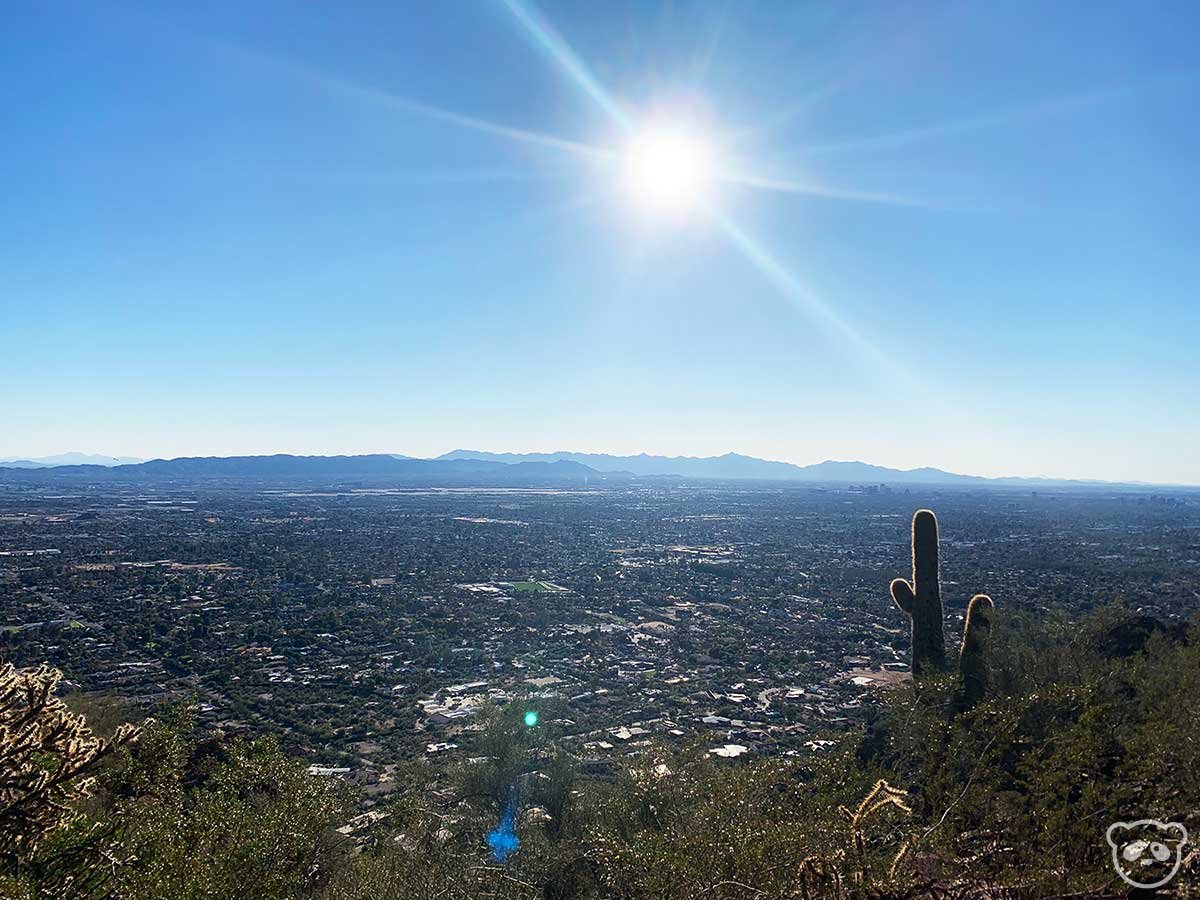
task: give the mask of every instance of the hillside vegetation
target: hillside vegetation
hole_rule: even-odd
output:
[[[50,669],[21,674],[7,666],[0,679],[0,897],[329,899],[336,900],[423,898],[620,898],[627,900],[716,898],[1125,896],[1105,835],[1110,823],[1146,818],[1175,821],[1200,834],[1200,632],[1111,606],[1078,621],[1011,616],[976,597],[957,666],[939,644],[940,617],[913,615],[920,677],[880,692],[857,728],[835,734],[830,750],[755,760],[715,758],[695,748],[659,748],[627,757],[612,770],[589,771],[557,745],[557,730],[567,711],[539,701],[536,723],[519,703],[489,712],[457,768],[439,773],[416,761],[398,767],[403,791],[365,813],[353,789],[335,778],[313,777],[269,737],[247,739],[202,731],[188,705],[167,708],[135,729],[120,725],[111,705],[82,704],[86,719],[53,697],[56,678]],[[907,611],[939,600],[936,581],[923,581],[918,525],[914,526],[914,580],[892,585],[898,604]],[[1178,895],[1199,894],[1200,852],[1185,844],[1182,867],[1168,889]]]

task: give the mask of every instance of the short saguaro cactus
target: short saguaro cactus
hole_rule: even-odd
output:
[[[961,682],[955,704],[956,708],[961,711],[972,708],[985,694],[987,686],[987,667],[986,646],[991,627],[991,619],[994,603],[988,595],[978,594],[970,599],[964,624],[964,632],[959,657],[959,667]]]

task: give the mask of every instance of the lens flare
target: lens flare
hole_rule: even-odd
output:
[[[520,841],[515,831],[516,808],[514,803],[510,801],[505,807],[500,821],[496,828],[490,831],[487,836],[487,842],[492,851],[493,857],[497,862],[504,862],[507,857],[519,849]]]
[[[535,727],[538,723],[539,717],[537,711],[530,710],[525,713],[523,719],[525,725],[530,728]]]

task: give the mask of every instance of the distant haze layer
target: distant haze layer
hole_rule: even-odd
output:
[[[637,478],[736,479],[845,484],[909,484],[977,486],[1032,485],[1141,484],[1077,479],[1008,477],[994,478],[948,472],[931,466],[904,470],[855,461],[826,461],[804,466],[732,453],[709,457],[672,457],[643,454],[629,456],[561,451],[550,453],[509,453],[458,449],[429,460],[396,454],[305,456],[286,454],[219,457],[186,457],[125,462],[82,454],[66,454],[56,458],[90,460],[82,463],[50,463],[54,457],[0,463],[0,479],[11,481],[43,476],[106,479],[214,478],[313,479],[364,478],[446,484],[595,482]]]

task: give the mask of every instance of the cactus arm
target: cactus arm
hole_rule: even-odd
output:
[[[890,593],[897,607],[904,612],[911,616],[914,610],[915,592],[908,581],[899,577],[890,583]]]

